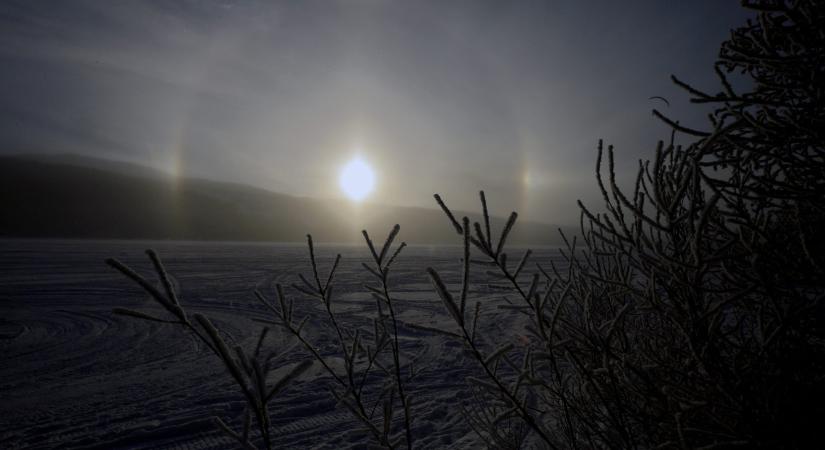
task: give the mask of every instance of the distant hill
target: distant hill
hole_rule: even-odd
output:
[[[77,156],[0,157],[0,237],[162,239],[267,241],[303,241],[308,232],[321,242],[361,242],[360,230],[366,228],[377,236],[383,236],[394,223],[402,224],[402,239],[412,243],[460,243],[441,210],[366,204],[355,206],[336,201],[289,196],[245,185],[190,178],[177,178],[144,166]],[[517,223],[511,242],[552,245],[558,244],[558,233],[555,226],[535,223]],[[500,231],[504,220],[494,217],[493,226]]]

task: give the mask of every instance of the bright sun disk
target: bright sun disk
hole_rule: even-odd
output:
[[[342,190],[346,196],[355,201],[361,201],[372,191],[375,181],[374,173],[371,167],[364,161],[360,158],[356,157],[350,161],[342,168],[339,179],[339,183]]]

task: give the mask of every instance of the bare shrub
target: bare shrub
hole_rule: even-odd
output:
[[[251,354],[240,345],[230,349],[223,336],[210,319],[198,313],[189,315],[181,304],[159,256],[152,250],[147,250],[147,254],[151,260],[164,289],[163,293],[144,277],[115,259],[107,259],[107,264],[138,284],[142,288],[171,315],[173,319],[165,319],[137,311],[120,308],[114,309],[114,313],[144,320],[180,325],[199,339],[220,359],[243,395],[246,405],[243,415],[243,426],[240,432],[233,430],[219,417],[214,417],[215,424],[236,440],[241,447],[252,449],[256,448],[250,438],[251,420],[254,416],[259,436],[268,450],[271,446],[269,403],[291,382],[297,378],[311,366],[311,361],[305,361],[296,365],[274,383],[270,384],[267,380],[270,372],[278,367],[272,361],[277,361],[279,354],[273,351],[265,353],[264,342],[269,330],[265,328],[261,330],[257,343]]]
[[[302,284],[293,284],[294,289],[321,302],[325,311],[327,324],[335,331],[340,349],[339,357],[343,357],[345,373],[339,374],[316,349],[315,345],[307,340],[301,332],[308,318],[304,318],[298,323],[293,316],[293,300],[287,300],[281,285],[276,285],[278,301],[276,305],[271,304],[260,292],[254,293],[273,313],[277,319],[271,323],[285,328],[326,371],[334,381],[330,393],[359,420],[374,442],[388,448],[406,447],[412,449],[413,437],[411,433],[410,398],[402,368],[395,300],[390,294],[389,277],[392,264],[406,245],[403,241],[393,252],[392,245],[401,228],[395,224],[380,250],[375,247],[366,230],[362,232],[373,259],[374,266],[363,264],[364,269],[374,277],[376,285],[364,285],[376,301],[371,327],[344,327],[336,317],[333,307],[333,281],[341,256],[337,255],[325,283],[321,279],[311,236],[307,236],[312,272],[312,281],[302,275],[298,276]],[[395,414],[403,415],[403,425],[400,431],[392,425]],[[378,389],[379,393],[371,404],[367,399],[369,389]],[[378,409],[382,415],[376,419],[374,412]],[[371,375],[378,373],[378,381],[372,380]]]
[[[653,160],[641,161],[633,190],[624,192],[616,183],[613,149],[599,143],[596,176],[604,200],[604,213],[582,206],[581,242],[574,238],[563,252],[568,269],[537,267],[528,284],[516,278],[525,264],[510,265],[501,246],[491,247],[489,227],[458,223],[439,197],[435,198],[464,240],[467,257],[472,245],[508,282],[522,302],[533,344],[519,365],[509,347],[481,349],[467,332],[469,320],[432,270],[432,281],[486,377],[470,382],[489,387],[508,408],[500,418],[520,418],[549,448],[800,448],[816,440],[819,419],[825,416],[825,329],[822,225],[825,199],[825,90],[825,6],[817,2],[757,1],[744,4],[758,11],[758,19],[736,30],[723,46],[716,69],[725,90],[717,95],[706,94],[675,78],[700,103],[718,103],[708,132],[688,129],[656,112],[677,131],[698,137],[685,148],[660,142]],[[738,70],[753,81],[752,91],[737,94],[725,74]],[[496,371],[498,360],[505,361],[511,372]],[[482,211],[488,209],[482,192]]]
[[[375,265],[363,264],[364,269],[375,278],[375,284],[364,285],[377,302],[370,326],[343,326],[335,313],[333,291],[335,274],[342,257],[337,254],[327,276],[322,276],[316,256],[312,236],[306,235],[312,274],[299,274],[299,283],[292,284],[292,288],[305,296],[319,301],[322,307],[321,322],[335,331],[339,350],[333,355],[322,355],[304,331],[311,316],[295,317],[294,300],[289,298],[280,284],[275,285],[276,302],[271,302],[260,290],[253,293],[273,316],[273,320],[254,318],[258,322],[274,325],[283,329],[307,352],[307,359],[293,367],[287,374],[271,385],[267,383],[268,374],[277,367],[272,363],[284,354],[268,351],[264,344],[269,328],[262,328],[253,353],[249,354],[240,345],[230,350],[217,327],[202,314],[193,314],[194,322],[181,305],[160,259],[152,249],[147,251],[165,290],[165,294],[138,273],[114,259],[106,260],[108,264],[138,284],[175,318],[168,320],[137,311],[115,308],[114,313],[140,319],[181,325],[200,339],[219,357],[246,400],[247,406],[243,414],[241,431],[234,430],[219,417],[214,418],[217,425],[245,448],[257,448],[250,436],[251,418],[255,419],[260,443],[268,449],[272,448],[273,439],[268,405],[286,386],[309,368],[314,361],[320,364],[331,380],[330,394],[359,421],[372,441],[385,448],[412,447],[413,443],[410,394],[406,385],[415,372],[409,364],[402,368],[395,300],[390,293],[389,278],[392,265],[405,246],[403,242],[393,249],[393,243],[401,227],[395,224],[381,248],[376,248],[366,230],[362,232]],[[343,372],[334,368],[333,359],[344,360]],[[404,418],[400,428],[392,423],[397,414]],[[288,343],[280,343],[282,349],[289,347]]]

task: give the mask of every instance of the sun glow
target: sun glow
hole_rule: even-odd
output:
[[[360,201],[367,197],[373,189],[375,182],[375,176],[371,167],[360,157],[356,157],[347,163],[340,172],[339,183],[341,189],[348,198],[355,201]]]

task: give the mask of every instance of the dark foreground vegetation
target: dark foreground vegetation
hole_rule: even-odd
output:
[[[613,148],[599,145],[596,178],[605,200],[602,211],[582,206],[580,236],[571,238],[563,252],[569,264],[564,270],[531,264],[529,251],[508,259],[505,242],[516,220],[515,212],[498,233],[491,229],[485,197],[481,193],[481,221],[455,218],[439,196],[435,197],[464,246],[460,281],[447,284],[435,269],[427,272],[454,326],[438,329],[420,323],[421,329],[461,341],[466,357],[476,361],[477,375],[466,380],[474,396],[455,408],[491,448],[803,448],[817,441],[825,411],[825,208],[825,6],[822,2],[761,0],[743,3],[758,13],[757,19],[734,30],[722,47],[715,68],[722,89],[717,93],[705,93],[674,77],[697,103],[715,105],[706,130],[689,129],[655,111],[674,131],[695,137],[689,146],[660,141],[651,160],[641,162],[632,191],[622,190],[616,185]],[[268,404],[312,363],[326,370],[329,393],[360,422],[371,445],[415,448],[415,392],[409,389],[417,366],[399,345],[391,271],[405,244],[397,244],[398,225],[380,246],[363,233],[373,261],[363,267],[375,281],[363,287],[376,299],[372,323],[357,329],[344,329],[336,322],[334,287],[336,266],[318,267],[311,237],[308,241],[312,272],[300,277],[290,289],[254,293],[273,314],[269,325],[285,328],[306,353],[308,361],[267,376],[279,367],[278,354],[268,352],[265,327],[255,349],[232,348],[208,318],[185,311],[156,253],[148,252],[160,278],[161,289],[113,259],[108,263],[138,283],[170,313],[161,318],[121,309],[116,313],[179,324],[202,340],[223,362],[247,403],[247,410],[234,428],[217,418],[216,423],[245,447],[270,447]],[[504,336],[476,335],[481,305],[471,295],[473,283],[486,283],[510,300],[508,307],[524,313],[526,327]],[[307,318],[293,316],[293,294],[318,299],[339,341],[338,364],[319,354],[303,332]]]

